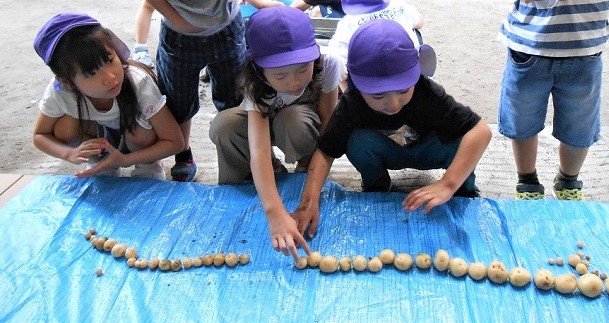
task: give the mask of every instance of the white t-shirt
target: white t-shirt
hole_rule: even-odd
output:
[[[328,93],[337,88],[342,74],[345,73],[344,66],[336,56],[327,54],[323,54],[322,64],[323,62],[322,70],[320,73],[321,89],[323,93]],[[275,97],[265,100],[270,105],[278,99],[282,101],[284,107],[289,105],[298,99],[302,94],[298,96],[291,95],[283,92],[277,92]],[[246,95],[240,107],[247,111],[255,111],[255,103]]]
[[[401,0],[391,0],[389,4],[386,8],[373,13],[357,15],[345,15],[338,23],[335,32],[333,36],[328,43],[329,51],[338,56],[342,60],[343,64],[347,64],[348,48],[351,38],[359,26],[371,20],[378,19],[385,19],[394,20],[404,27],[414,44],[415,48],[419,48],[421,45],[416,34],[413,30],[421,18],[421,14],[414,6],[406,4]]]
[[[160,92],[152,77],[142,70],[133,66],[128,66],[125,77],[130,77],[136,93],[141,113],[136,119],[137,123],[142,127],[146,129],[152,129],[152,125],[147,121],[158,112],[166,103],[166,98]],[[39,108],[44,115],[54,118],[58,118],[67,115],[79,119],[76,97],[72,91],[64,89],[56,89],[54,85],[55,79],[53,78],[48,85],[39,104]],[[115,98],[111,109],[107,111],[97,111],[89,99],[85,97],[86,105],[86,109],[83,114],[83,118],[114,129],[120,129],[120,115],[117,101]]]

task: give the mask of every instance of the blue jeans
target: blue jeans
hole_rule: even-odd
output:
[[[349,138],[346,156],[362,176],[363,191],[388,191],[390,184],[390,180],[387,169],[396,170],[407,168],[422,170],[441,169],[448,168],[455,156],[462,138],[446,143],[442,143],[437,136],[432,136],[412,146],[402,147],[386,136],[375,130],[367,129],[360,129],[354,131]],[[475,175],[472,171],[458,191],[465,192],[472,192],[476,190],[475,183]]]
[[[167,105],[179,124],[191,119],[199,111],[199,72],[206,67],[209,76],[213,103],[219,111],[239,105],[242,100],[242,96],[238,90],[236,81],[244,66],[246,49],[244,35],[244,24],[241,16],[237,15],[229,25],[215,34],[204,37],[183,35],[168,28],[166,24],[162,21],[159,36],[159,43],[157,51],[157,70],[160,91],[167,96]]]
[[[580,148],[587,148],[600,139],[600,98],[602,71],[602,60],[600,55],[595,55],[580,57],[554,58],[535,56],[509,50],[503,78],[499,107],[498,120],[499,132],[510,139],[521,140],[528,139],[540,132],[544,127],[548,106],[548,101],[551,94],[554,106],[553,127],[553,136],[560,141],[570,146]]]

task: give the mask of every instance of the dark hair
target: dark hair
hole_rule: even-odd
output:
[[[125,72],[129,65],[134,65],[143,69],[157,81],[153,71],[142,64],[131,60],[125,61],[118,55],[118,51],[112,39],[110,32],[106,28],[99,26],[80,26],[72,29],[65,34],[58,43],[51,59],[48,65],[56,76],[68,82],[71,86],[77,102],[79,125],[81,138],[84,134],[84,119],[88,117],[90,108],[86,103],[84,96],[76,87],[73,80],[79,70],[84,74],[93,74],[102,66],[111,61],[108,49],[114,50],[123,65]],[[120,113],[120,127],[121,133],[134,131],[136,124],[136,119],[140,112],[136,92],[128,73],[126,73],[121,88],[120,94],[116,97]]]
[[[243,82],[242,86],[242,90],[245,96],[246,96],[259,107],[264,119],[268,116],[270,112],[271,106],[263,100],[266,100],[273,98],[277,92],[269,85],[264,76],[262,68],[256,64],[252,58],[249,58],[242,73],[242,78]],[[312,81],[307,85],[312,91],[316,98],[320,96],[322,91],[321,78],[321,73],[323,69],[323,55],[320,55],[320,57],[314,61]]]

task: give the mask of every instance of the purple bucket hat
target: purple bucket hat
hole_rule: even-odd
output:
[[[38,32],[34,41],[34,48],[38,55],[43,59],[44,63],[48,65],[52,58],[56,47],[58,43],[65,33],[74,28],[82,26],[92,26],[96,25],[101,26],[100,22],[93,18],[85,14],[66,13],[62,13],[53,17],[43,25]],[[117,36],[110,32],[118,54],[122,61],[126,61],[130,55],[130,49]]]
[[[367,14],[381,10],[386,8],[389,4],[389,0],[342,0],[341,2],[343,10],[346,14],[353,15]]]
[[[254,62],[262,68],[272,68],[315,61],[320,55],[319,47],[316,42],[313,26],[307,14],[298,9],[290,7],[270,7],[258,11],[251,16],[248,21],[245,35],[248,46],[248,55],[253,58]]]
[[[350,77],[357,89],[364,93],[372,94],[404,90],[410,88],[416,84],[421,74],[421,68],[419,63],[418,52],[408,34],[400,24],[394,21],[386,19],[376,19],[365,23],[356,30],[349,44],[347,66]]]

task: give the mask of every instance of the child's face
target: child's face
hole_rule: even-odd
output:
[[[388,115],[393,115],[399,113],[405,105],[409,103],[412,98],[414,91],[414,87],[401,91],[396,91],[374,94],[360,93],[369,107],[374,110],[381,113]]]
[[[118,56],[115,51],[109,49],[109,57],[110,61],[104,64],[97,70],[92,75],[86,74],[79,70],[76,74],[73,81],[75,85],[82,94],[90,98],[99,99],[112,99],[119,95],[124,78],[124,72],[122,64]]]
[[[275,91],[280,92],[287,93],[291,95],[298,96],[302,94],[307,86],[312,80],[314,62],[308,62],[310,63],[297,64],[274,68],[264,68],[264,76],[269,84]]]

